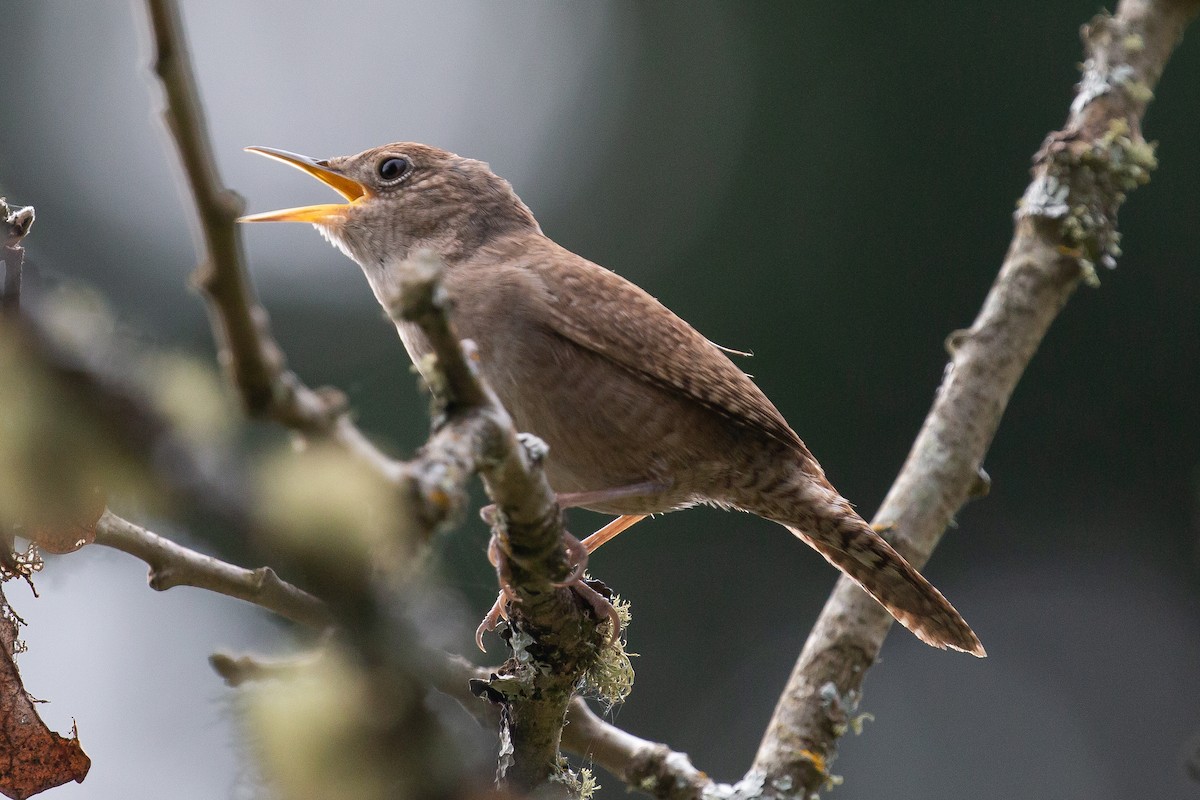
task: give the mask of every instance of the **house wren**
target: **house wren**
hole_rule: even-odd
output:
[[[396,143],[351,156],[320,160],[269,148],[248,149],[301,169],[339,192],[348,201],[251,215],[243,221],[307,221],[362,268],[377,298],[385,304],[397,289],[393,268],[418,248],[433,249],[445,262],[443,286],[449,298],[451,323],[457,334],[477,343],[480,370],[517,424],[549,443],[545,472],[556,493],[574,495],[582,506],[630,519],[704,503],[750,512],[783,525],[865,589],[908,629],[928,644],[984,655],[982,644],[955,609],[854,511],[828,480],[807,447],[757,386],[715,345],[635,284],[565,249],[544,235],[530,210],[486,164],[422,144]],[[428,348],[417,329],[403,322],[398,330],[408,352],[417,364]]]

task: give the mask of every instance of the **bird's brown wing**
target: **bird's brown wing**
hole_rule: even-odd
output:
[[[560,248],[553,258],[532,258],[529,267],[543,275],[549,308],[548,322],[558,334],[598,354],[650,382],[682,393],[737,424],[762,432],[787,445],[807,451],[801,440],[766,396],[719,348],[641,288],[616,274]]]

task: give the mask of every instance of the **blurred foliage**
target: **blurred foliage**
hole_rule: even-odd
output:
[[[97,490],[109,494],[138,497],[150,481],[146,465],[130,458],[126,445],[69,376],[56,371],[41,359],[27,332],[6,321],[0,328],[0,373],[6,377],[0,384],[0,407],[4,408],[0,434],[0,506],[4,525],[26,528],[65,525],[79,519],[94,518]]]

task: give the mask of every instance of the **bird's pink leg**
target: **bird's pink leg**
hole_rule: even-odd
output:
[[[582,541],[582,545],[589,554],[621,533],[647,517],[647,515],[622,515],[608,523]]]

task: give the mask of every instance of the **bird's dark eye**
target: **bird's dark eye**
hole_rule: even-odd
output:
[[[408,159],[401,157],[389,157],[380,162],[378,169],[378,173],[380,178],[385,181],[393,181],[402,177],[407,173],[411,166]]]

